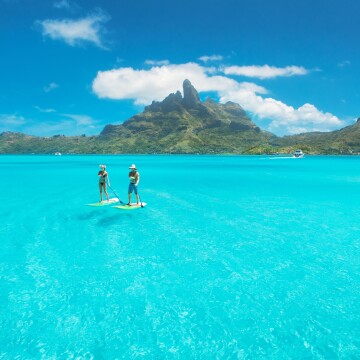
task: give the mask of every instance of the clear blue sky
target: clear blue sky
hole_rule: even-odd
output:
[[[153,100],[161,100],[169,93],[182,89],[182,81],[187,77],[198,90],[203,100],[209,95],[220,102],[232,101],[239,102],[259,126],[280,135],[316,130],[326,131],[340,128],[353,123],[360,114],[360,28],[359,24],[360,0],[304,0],[300,1],[278,0],[184,0],[180,1],[170,0],[76,0],[0,0],[0,131],[18,131],[33,135],[50,136],[56,134],[75,135],[84,134],[98,134],[107,123],[119,124],[140,111]]]

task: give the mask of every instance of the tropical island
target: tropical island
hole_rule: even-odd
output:
[[[306,154],[344,154],[351,155],[360,153],[360,117],[355,124],[330,132],[312,132],[289,136],[280,137],[258,127],[240,105],[233,102],[222,104],[208,98],[204,101],[200,100],[199,94],[190,81],[186,79],[183,83],[183,95],[178,91],[169,95],[161,102],[153,101],[151,105],[145,107],[144,111],[130,118],[120,125],[106,125],[100,134],[96,136],[73,136],[55,135],[51,137],[41,137],[12,132],[4,132],[0,134],[0,154],[53,154],[57,153],[70,154],[124,154],[128,153],[137,154],[265,154],[292,153],[300,147]]]

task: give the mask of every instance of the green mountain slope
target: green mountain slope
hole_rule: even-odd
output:
[[[330,132],[313,132],[290,136],[286,136],[282,138],[277,138],[274,142],[275,146],[288,149],[297,147],[304,149],[309,153],[336,154],[347,154],[360,153],[360,117],[355,124],[346,127],[342,129]]]
[[[107,142],[119,152],[125,152],[190,153],[222,153],[227,152],[236,153],[243,152],[250,147],[260,144],[267,144],[269,140],[275,137],[274,135],[263,131],[255,125],[238,104],[229,102],[223,105],[215,102],[211,99],[201,102],[197,92],[188,80],[184,80],[184,97],[178,92],[170,95],[161,102],[153,102],[150,106],[146,107],[143,113],[134,116],[121,125],[114,126],[110,125],[106,126],[100,135],[101,140],[106,138]]]

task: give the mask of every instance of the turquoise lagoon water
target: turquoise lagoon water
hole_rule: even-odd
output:
[[[360,359],[360,211],[360,157],[309,157],[298,159],[275,157],[207,156],[0,156],[2,172],[0,179],[2,193],[0,213],[0,359],[327,359]],[[135,162],[141,174],[140,194],[147,207],[129,212],[109,207],[95,208],[84,205],[98,200],[97,175],[99,163],[107,164],[112,187],[122,200],[126,200],[128,167]]]

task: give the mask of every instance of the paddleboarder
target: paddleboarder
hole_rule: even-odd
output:
[[[140,175],[135,165],[133,164],[128,168],[132,171],[130,171],[128,177],[129,175],[130,183],[128,189],[128,203],[127,205],[131,206],[131,196],[132,192],[134,192],[136,197],[136,204],[139,204],[139,200],[138,189],[137,189],[140,179]]]
[[[100,165],[100,169],[102,169],[98,172],[99,182],[100,200],[101,203],[103,200],[103,199],[102,191],[103,189],[106,196],[108,202],[109,200],[109,198],[106,186],[106,182],[110,188],[110,182],[108,174],[106,170],[106,165]]]

